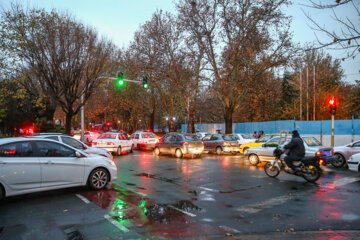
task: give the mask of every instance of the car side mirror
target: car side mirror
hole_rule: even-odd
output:
[[[80,152],[76,151],[75,154],[76,157],[78,158],[82,158],[83,156]]]

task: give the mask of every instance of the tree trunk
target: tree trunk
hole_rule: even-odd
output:
[[[189,114],[190,130],[191,133],[195,133],[195,127],[194,114]]]
[[[170,119],[169,122],[169,132],[175,132],[174,125],[174,123],[172,119]]]
[[[66,131],[65,133],[70,135],[71,134],[71,130],[72,122],[73,113],[74,112],[70,111],[66,113],[66,118],[65,131]]]
[[[56,106],[52,105],[53,104],[48,104],[47,106],[46,104],[46,109],[44,113],[44,117],[45,117],[47,122],[53,122],[54,115],[56,110]]]
[[[230,107],[225,107],[225,113],[224,117],[225,121],[225,133],[227,134],[231,134],[232,132],[232,126],[233,120],[232,120],[234,109]]]
[[[154,128],[155,116],[155,109],[151,112],[150,117],[150,126],[149,127],[151,132],[154,132]]]

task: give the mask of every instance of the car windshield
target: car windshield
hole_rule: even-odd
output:
[[[264,136],[257,141],[261,143],[262,142],[266,142],[273,137],[275,136],[273,135],[266,135]]]
[[[185,140],[192,141],[196,141],[200,139],[195,135],[189,134],[185,134],[187,135],[184,135]]]
[[[155,134],[151,133],[143,133],[142,136],[142,138],[154,138],[157,136]]]
[[[241,134],[242,138],[247,139],[256,139],[250,134]]]
[[[233,135],[223,135],[223,139],[227,141],[235,141],[238,139]]]
[[[311,147],[314,146],[321,146],[321,144],[316,138],[312,137],[303,137],[302,139],[304,140],[307,145]]]

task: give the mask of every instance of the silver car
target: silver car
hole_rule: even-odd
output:
[[[335,151],[334,157],[334,161],[332,165],[336,167],[341,167],[349,160],[351,156],[355,154],[360,153],[360,141],[358,141],[342,146],[334,147],[334,153]]]
[[[90,147],[85,144],[82,142],[74,138],[64,134],[58,133],[42,133],[35,135],[32,137],[41,138],[42,138],[54,140],[68,145],[89,154],[96,154],[113,159],[113,157],[107,150],[99,148],[94,147]]]
[[[250,164],[254,166],[263,161],[274,160],[273,152],[278,145],[281,138],[279,137],[274,137],[261,146],[250,148],[246,150],[244,154],[248,157]],[[330,147],[326,147],[321,144],[316,138],[312,137],[300,137],[303,139],[305,148],[305,156],[314,156],[318,152],[327,157],[324,159],[326,160],[332,161],[333,149]],[[291,141],[291,135],[287,135],[285,141],[287,142]]]
[[[213,134],[207,136],[202,139],[204,143],[204,151],[210,152],[214,152],[218,155],[222,154],[224,152],[235,154],[239,153],[240,151],[240,145],[237,141],[237,139],[234,135],[230,134],[223,135],[221,134]]]
[[[108,158],[98,155],[89,155],[82,151],[65,144],[50,139],[23,137],[25,138],[6,138],[0,139],[0,199],[4,197],[34,192],[71,187],[87,185],[96,190],[104,189],[108,183],[117,179],[117,168],[114,162]]]

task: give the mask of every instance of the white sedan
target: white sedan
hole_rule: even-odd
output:
[[[64,144],[52,140],[36,138],[4,138],[0,140],[0,199],[4,197],[34,192],[87,185],[93,189],[98,190],[105,188],[108,183],[117,179],[117,168],[114,162],[108,158],[97,155],[91,155]]]
[[[360,172],[360,153],[352,155],[348,161],[347,162],[349,169],[350,170],[358,172]]]
[[[92,141],[92,146],[104,149],[110,152],[116,153],[118,155],[122,155],[120,154],[124,151],[132,152],[133,150],[134,145],[132,141],[128,138],[126,134],[122,133],[108,132],[101,134],[98,138]]]

